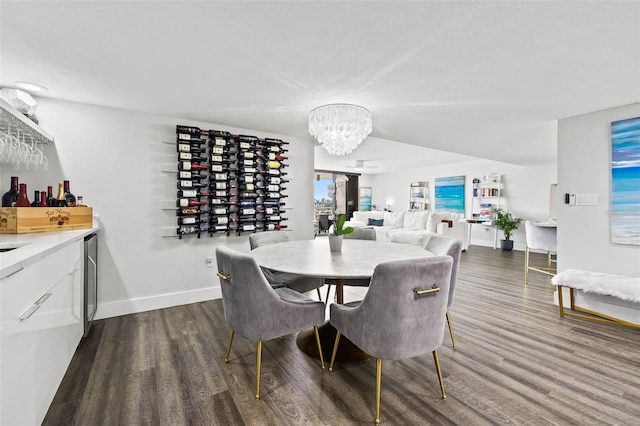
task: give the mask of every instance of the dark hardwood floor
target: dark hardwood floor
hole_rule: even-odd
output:
[[[553,288],[546,276],[532,271],[528,287],[524,286],[524,254],[472,246],[462,257],[455,303],[451,309],[457,346],[453,351],[447,334],[439,351],[448,398],[442,401],[431,353],[408,360],[383,362],[381,417],[383,425],[457,424],[462,425],[503,424],[532,425],[637,425],[640,421],[640,331],[568,318],[560,319],[553,301]],[[223,362],[229,329],[224,320],[221,300],[217,300],[96,321],[89,336],[81,342],[46,417],[44,425],[336,425],[373,424],[375,388],[375,361],[337,365],[333,372],[319,370],[319,363],[298,351],[294,334],[263,344],[262,400],[255,400],[255,344],[236,337],[228,365]],[[353,288],[346,298],[359,298],[361,289]]]

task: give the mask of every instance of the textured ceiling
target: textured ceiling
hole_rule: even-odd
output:
[[[32,81],[49,87],[48,97],[199,120],[311,139],[306,128],[309,111],[319,105],[340,102],[359,104],[371,110],[374,126],[369,149],[360,148],[346,159],[317,155],[322,169],[361,159],[384,170],[383,159],[393,159],[393,141],[409,145],[400,148],[407,163],[423,155],[440,163],[467,160],[466,155],[526,165],[556,162],[556,119],[640,101],[640,1],[467,2],[287,2],[55,1],[1,1],[0,6],[1,42],[0,85],[11,86],[17,80]],[[410,159],[406,157],[412,145],[431,149],[416,149]]]

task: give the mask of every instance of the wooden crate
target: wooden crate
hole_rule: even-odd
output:
[[[10,208],[0,208],[0,234],[12,234],[33,233],[92,228],[92,207],[12,207]]]

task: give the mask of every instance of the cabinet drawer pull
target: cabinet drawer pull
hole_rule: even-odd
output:
[[[52,294],[53,293],[46,293],[34,303],[37,305],[39,305],[45,302]]]
[[[34,304],[18,318],[19,322],[27,319],[31,317],[42,305],[40,304]]]
[[[10,277],[16,274],[24,269],[25,268],[21,266],[19,269],[2,278],[3,279],[9,278]]]

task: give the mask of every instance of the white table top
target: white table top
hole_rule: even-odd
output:
[[[313,240],[302,240],[273,244],[256,248],[250,252],[260,265],[274,270],[309,276],[331,278],[366,278],[371,277],[376,266],[380,263],[388,261],[421,258],[433,256],[432,253],[416,245],[365,240],[349,239],[343,239],[342,253],[330,253],[328,238],[317,238]]]

